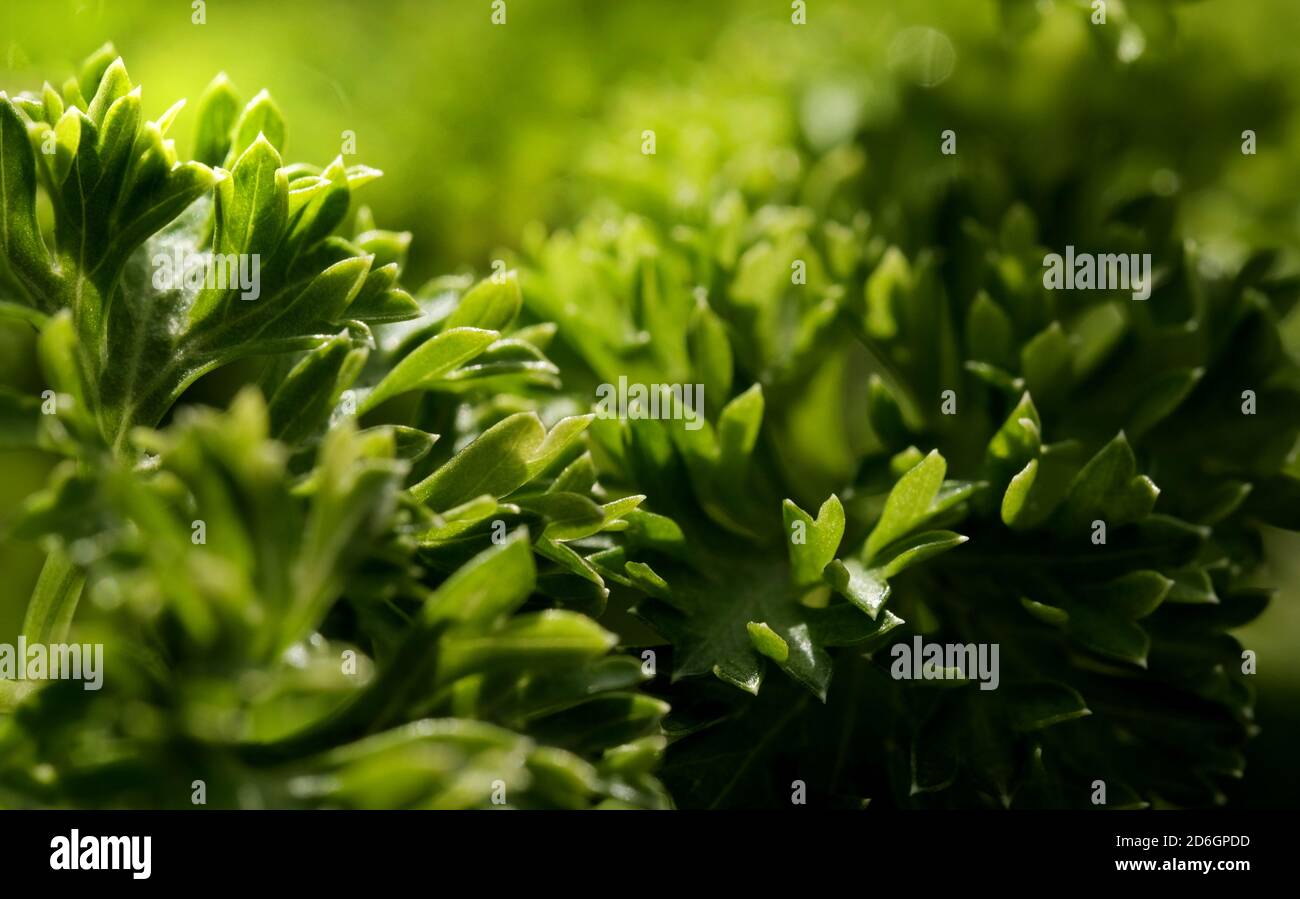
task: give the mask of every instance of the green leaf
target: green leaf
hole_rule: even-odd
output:
[[[55,137],[53,159],[49,160],[49,181],[56,187],[62,187],[74,163],[76,153],[81,143],[81,117],[76,109],[69,109],[57,121],[54,127]]]
[[[529,480],[529,465],[545,438],[544,428],[537,416],[531,413],[518,413],[504,419],[486,431],[428,477],[411,488],[412,495],[419,501],[439,510],[451,508],[479,495],[505,496]]]
[[[968,537],[949,531],[935,530],[912,535],[884,548],[876,561],[876,567],[880,576],[887,579],[920,562],[967,542]]]
[[[724,323],[709,307],[706,302],[698,302],[692,313],[688,333],[689,350],[695,375],[703,386],[704,397],[730,397],[733,381],[733,354]],[[702,416],[707,409],[698,409]]]
[[[241,355],[255,352],[269,344],[272,351],[279,341],[292,342],[306,338],[315,343],[316,335],[333,330],[331,323],[340,321],[367,278],[372,259],[365,256],[347,258],[330,266],[318,274],[295,296],[264,315],[253,314],[246,327],[224,336],[228,339],[242,338],[246,343],[234,349],[233,355]]]
[[[1021,351],[1021,369],[1030,392],[1042,401],[1053,402],[1067,390],[1073,378],[1073,352],[1066,334],[1058,322],[1054,322],[1026,343]]]
[[[563,492],[588,493],[596,483],[597,473],[592,457],[590,453],[584,453],[564,468],[548,488],[548,492]]]
[[[1022,597],[1020,601],[1023,608],[1033,617],[1043,623],[1053,627],[1063,627],[1067,625],[1070,619],[1069,613],[1064,609]]]
[[[1215,605],[1220,601],[1209,575],[1204,569],[1190,568],[1184,570],[1173,572],[1173,582],[1165,598],[1166,602],[1188,604],[1202,604]]]
[[[342,157],[336,159],[317,177],[297,178],[291,181],[288,202],[288,215],[289,229],[284,241],[284,252],[297,255],[303,247],[310,247],[327,238],[346,218],[350,202],[351,192]]]
[[[1136,521],[1149,514],[1160,491],[1148,477],[1136,474],[1136,460],[1126,438],[1122,432],[1092,458],[1073,480],[1059,514],[1063,528],[1072,533],[1088,527],[1093,520],[1103,520],[1111,528]]]
[[[861,645],[897,627],[901,620],[885,612],[874,622],[851,604],[840,602],[826,609],[811,608],[798,601],[803,591],[789,583],[785,559],[750,555],[712,555],[706,572],[694,571],[680,563],[665,563],[659,589],[645,591],[659,598],[642,600],[633,611],[675,644],[673,681],[707,673],[750,694],[757,694],[764,680],[764,657],[776,662],[786,674],[819,699],[825,699],[833,671],[829,646]],[[778,638],[789,649],[782,661],[765,652],[780,656]]]
[[[514,670],[572,666],[605,655],[616,643],[615,637],[585,616],[559,610],[548,611],[516,616],[498,628],[486,633],[451,633],[445,638],[439,666],[439,677],[447,680],[469,673],[496,670]]]
[[[195,141],[195,160],[210,166],[220,165],[230,152],[234,127],[240,112],[238,98],[233,85],[225,73],[220,73],[207,87],[199,102],[198,109],[198,123]]]
[[[0,300],[0,318],[9,319],[28,323],[38,330],[43,329],[49,320],[47,316],[36,310],[17,303]]]
[[[519,497],[515,501],[520,508],[543,516],[546,520],[543,534],[552,540],[560,541],[580,539],[598,531],[606,519],[601,507],[587,497],[576,493],[560,492],[548,492],[529,497]]]
[[[499,332],[466,327],[444,331],[424,342],[395,365],[361,402],[359,411],[363,413],[394,397],[412,390],[429,389],[443,377],[461,365],[477,356],[498,338]]]
[[[1011,375],[1008,371],[982,362],[968,361],[962,367],[981,381],[997,390],[1010,396],[1021,395],[1025,389],[1025,379]]]
[[[235,162],[230,178],[220,183],[217,194],[215,246],[220,253],[270,254],[279,238],[287,217],[288,191],[287,178],[281,168],[281,157],[271,142],[259,134]]]
[[[372,269],[359,293],[348,308],[348,314],[351,318],[371,324],[388,323],[418,318],[421,314],[420,306],[408,293],[396,286],[399,269],[397,264],[391,262],[378,268],[373,267],[381,261],[382,257],[375,256]],[[361,248],[370,252],[374,246]]]
[[[81,377],[77,364],[77,337],[71,314],[65,310],[50,320],[38,338],[37,351],[43,372],[56,392],[73,396],[73,415],[80,415],[85,406]]]
[[[523,302],[517,274],[512,271],[499,276],[490,277],[481,281],[461,298],[446,323],[445,328],[476,328],[499,332],[507,328],[516,318]]]
[[[645,495],[632,495],[597,507],[600,515],[597,521],[584,521],[580,524],[571,520],[562,528],[552,529],[552,525],[548,524],[545,534],[552,540],[577,540],[592,536],[603,531],[624,530],[627,526],[626,516],[630,515],[645,499]],[[547,490],[549,495],[556,491]]]
[[[120,62],[120,57],[114,45],[110,42],[99,47],[83,61],[76,79],[71,80],[74,88],[85,97],[94,96],[105,74],[115,62]],[[86,106],[83,98],[82,109]]]
[[[97,89],[86,111],[89,118],[97,127],[102,125],[111,107],[120,99],[125,97],[133,89],[122,59],[119,57],[110,64],[99,81]]]
[[[354,350],[347,335],[339,335],[319,349],[308,354],[290,371],[276,389],[268,405],[272,435],[295,445],[325,426],[344,386],[355,376],[366,356],[365,350]]]
[[[1020,528],[1025,520],[1030,498],[1038,474],[1039,460],[1033,459],[1022,470],[1013,476],[1006,489],[1000,508],[1000,517],[1004,523],[1013,528]]]
[[[1113,302],[1088,309],[1075,321],[1070,338],[1072,346],[1072,372],[1074,380],[1081,381],[1091,375],[1108,357],[1124,337],[1127,325],[1124,315]]]
[[[11,268],[29,303],[46,311],[53,311],[47,298],[53,279],[50,273],[48,256],[37,225],[35,160],[22,117],[7,96],[0,94],[0,252]]]
[[[1055,724],[1088,716],[1091,712],[1078,692],[1067,685],[1057,682],[1043,682],[1011,686],[1004,696],[1011,709],[1011,726],[1019,731],[1034,731],[1049,727]]]
[[[864,326],[867,334],[873,338],[886,339],[894,337],[898,331],[896,311],[913,289],[913,278],[911,268],[902,252],[895,247],[890,247],[885,253],[880,263],[865,282],[865,295],[866,311]]]
[[[608,693],[555,714],[530,722],[531,730],[540,739],[546,739],[572,751],[586,753],[597,752],[606,747],[617,745],[656,729],[668,710],[667,704],[652,697],[631,693]]]
[[[990,441],[986,453],[986,469],[993,484],[1000,488],[1039,456],[1042,445],[1040,418],[1029,394],[1025,393]]]
[[[115,201],[133,150],[140,122],[142,118],[140,89],[136,88],[113,103],[106,113],[99,132],[97,149],[101,168],[100,178],[95,190],[96,201],[107,205]]]
[[[422,546],[434,546],[454,538],[484,521],[494,516],[518,512],[517,507],[499,502],[496,498],[484,495],[437,514],[434,526],[420,534],[417,538]]]
[[[763,417],[764,401],[761,386],[755,384],[727,404],[720,413],[717,426],[718,443],[720,450],[719,462],[724,472],[731,474],[745,469],[753,452]]]
[[[1158,608],[1175,582],[1155,571],[1146,570],[1131,572],[1118,578],[1087,589],[1082,600],[1095,607],[1111,609],[1130,620],[1147,617]]]
[[[1151,640],[1142,628],[1128,619],[1119,617],[1104,611],[1098,611],[1085,607],[1070,609],[1069,629],[1072,636],[1083,646],[1104,656],[1146,667]]]
[[[63,114],[65,108],[61,97],[56,89],[47,81],[42,88],[42,102],[44,109],[44,120],[49,124],[53,124],[59,120]]]
[[[788,643],[763,622],[748,622],[747,627],[752,643],[757,651],[780,664],[788,662],[790,651]]]
[[[1197,496],[1190,498],[1192,508],[1184,515],[1188,520],[1205,525],[1214,525],[1234,514],[1251,495],[1255,485],[1244,481],[1226,480],[1206,488]]]
[[[967,341],[971,358],[1003,368],[1010,368],[1014,357],[1014,335],[1012,322],[999,305],[991,299],[982,289],[976,296],[968,312],[966,325]]]
[[[527,476],[530,480],[547,472],[550,468],[567,455],[594,419],[593,414],[565,417],[555,424],[542,440],[528,455],[526,468]]]
[[[904,475],[892,489],[886,501],[881,517],[868,537],[863,552],[863,558],[871,564],[885,546],[905,536],[928,518],[946,472],[946,460],[936,451],[932,451]]]
[[[845,519],[843,507],[837,497],[832,494],[822,505],[815,520],[787,498],[783,504],[783,514],[793,580],[799,586],[809,586],[821,583],[823,570],[834,558],[844,531]],[[800,523],[802,528],[801,539],[796,541],[796,522]]]
[[[881,571],[874,569],[868,569],[855,559],[833,561],[826,569],[826,580],[833,588],[868,615],[872,620],[876,620],[890,594],[890,587]]]
[[[268,93],[264,89],[252,98],[241,113],[233,128],[233,143],[227,158],[227,164],[232,160],[238,159],[260,140],[265,140],[275,149],[282,153],[285,147],[285,124],[282,114]]]
[[[1129,416],[1128,432],[1140,437],[1174,412],[1190,395],[1204,375],[1204,368],[1174,370],[1161,375],[1148,385],[1141,399]]]
[[[526,530],[515,530],[499,545],[493,545],[462,566],[429,597],[421,614],[426,626],[448,621],[463,624],[489,625],[515,611],[529,596],[535,586],[536,572]]]
[[[65,106],[72,106],[84,110],[88,105],[85,95],[86,91],[83,91],[79,84],[78,79],[70,77],[63,83],[61,96]],[[87,90],[92,96],[95,87],[98,83],[98,74]]]

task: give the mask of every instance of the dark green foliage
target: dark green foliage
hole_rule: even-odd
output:
[[[1262,612],[1269,592],[1255,588],[1262,525],[1294,527],[1300,374],[1278,331],[1298,295],[1273,253],[1259,252],[1235,272],[1208,265],[1177,233],[1178,195],[1131,188],[1123,166],[1069,154],[1050,168],[1015,158],[1023,142],[991,116],[961,132],[982,137],[940,178],[925,178],[935,150],[897,151],[898,135],[864,130],[823,155],[801,144],[767,151],[803,160],[803,181],[707,182],[685,203],[644,204],[646,192],[668,198],[675,185],[672,164],[641,176],[621,212],[600,213],[528,250],[525,302],[560,323],[559,334],[601,379],[705,382],[709,427],[692,434],[676,422],[631,421],[597,431],[609,479],[649,495],[644,509],[670,517],[682,533],[632,528],[627,537],[645,562],[637,611],[673,646],[671,743],[664,776],[679,805],[789,805],[794,780],[805,782],[813,805],[1092,807],[1095,780],[1107,783],[1109,807],[1220,803],[1224,779],[1241,776],[1254,699],[1239,643],[1229,632]],[[1044,257],[1068,244],[1154,256],[1155,291],[1143,302],[1119,292],[1048,292],[1041,279]],[[920,634],[931,642],[999,645],[1001,687],[891,679],[888,645]],[[669,96],[668,134],[726,127]],[[930,134],[964,115],[917,94]],[[582,322],[565,320],[558,297],[583,296]],[[720,692],[698,680],[709,672],[759,698]],[[1022,171],[1042,179],[1018,199],[1007,176]],[[772,684],[772,661],[810,695]],[[1059,99],[1063,110],[1091,107],[1084,91]],[[790,545],[796,522],[809,534],[805,546]]]
[[[45,374],[59,391],[56,417],[25,396],[4,396],[6,445],[41,445],[66,456],[46,489],[30,498],[11,536],[54,541],[23,628],[30,642],[103,642],[107,657],[103,691],[9,680],[0,683],[0,800],[6,805],[190,807],[199,789],[216,806],[513,807],[664,806],[669,801],[651,774],[662,750],[663,702],[636,691],[645,677],[640,660],[614,653],[616,637],[577,608],[598,614],[622,562],[601,560],[610,538],[644,497],[606,494],[580,472],[591,464],[580,443],[591,416],[551,417],[483,405],[478,421],[441,440],[418,425],[444,418],[458,398],[554,382],[554,368],[540,349],[554,329],[516,326],[521,300],[513,274],[472,288],[435,282],[419,303],[396,285],[409,236],[377,230],[362,210],[353,239],[336,236],[355,187],[379,174],[363,167],[283,165],[284,124],[265,92],[239,113],[227,82],[218,78],[201,105],[199,153],[206,163],[178,163],[158,124],[138,125],[138,102],[119,59],[103,67],[96,58],[84,75],[96,98],[87,107],[72,87],[39,103],[0,101],[5,130],[4,307],[38,326]],[[156,252],[260,253],[262,296],[246,301],[233,289],[155,290],[150,277]],[[164,430],[153,430],[185,387],[205,371],[248,355],[270,355],[258,385],[238,394],[227,413],[185,407]],[[39,185],[69,203],[90,202],[76,185],[101,184],[94,233],[56,201],[54,235],[42,235],[31,217],[41,140],[64,120],[81,138]],[[359,430],[354,418],[410,392],[425,400]],[[118,143],[131,150],[113,173],[102,165]]]
[[[828,117],[797,80],[742,86],[716,71],[717,105],[669,85],[641,100],[662,148],[656,157],[597,145],[585,164],[602,197],[566,231],[531,230],[492,277],[438,277],[409,295],[399,285],[410,235],[381,231],[351,193],[379,173],[361,166],[285,164],[285,123],[265,92],[242,108],[224,77],[201,100],[194,161],[181,161],[163,136],[176,112],[146,124],[122,63],[105,50],[60,92],[0,101],[0,312],[32,323],[58,415],[30,395],[0,393],[0,446],[38,446],[64,458],[44,490],[28,499],[12,536],[52,547],[23,628],[29,639],[103,641],[111,658],[104,692],[0,683],[0,805],[188,806],[197,779],[217,806],[789,807],[796,782],[817,807],[1090,807],[1100,779],[1110,807],[1209,806],[1242,771],[1254,700],[1234,630],[1263,612],[1261,528],[1299,526],[1300,373],[1280,329],[1299,294],[1281,256],[1260,250],[1235,267],[1212,264],[1185,235],[1177,190],[1153,188],[1140,148],[1179,153],[1164,132],[1141,135],[1107,167],[1066,141],[1048,164],[1028,157],[1017,110],[974,110],[959,96],[898,88],[917,124]],[[1045,289],[1043,258],[1065,247],[1153,256],[1152,296]],[[156,289],[151,260],[169,252],[260,254],[261,297],[246,302],[235,289]],[[999,647],[999,686],[989,691],[968,677],[912,681],[891,675],[891,646],[926,641]],[[701,421],[591,415],[597,386],[702,384]],[[181,396],[203,373],[248,357],[266,358],[226,412],[192,407]],[[1104,66],[1062,100],[1071,133],[1096,129],[1119,82]],[[1234,146],[1188,154],[1189,176],[1211,181]],[[951,126],[963,135],[960,156],[936,163],[932,136]],[[725,100],[749,96],[743,128]],[[1231,91],[1213,94],[1214,112],[1233,106]],[[708,133],[710,154],[684,149]],[[1138,23],[1155,36],[1163,14]]]

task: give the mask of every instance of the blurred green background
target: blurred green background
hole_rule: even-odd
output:
[[[944,226],[929,203],[939,173],[930,150],[942,128],[955,128],[963,154],[999,167],[1007,188],[1050,208],[1059,180],[1077,171],[1098,171],[1097,193],[1148,179],[1183,196],[1181,225],[1213,265],[1236,266],[1253,246],[1278,246],[1294,264],[1300,249],[1300,121],[1300,21],[1294,0],[1171,2],[1167,0],[1110,0],[1106,29],[1090,26],[1088,2],[1049,0],[807,0],[807,25],[792,29],[788,0],[505,0],[506,25],[492,25],[492,0],[206,2],[202,25],[190,0],[5,0],[0,7],[0,87],[11,93],[66,79],[80,60],[108,40],[117,45],[152,117],[183,96],[193,103],[216,72],[226,71],[246,98],[267,87],[286,113],[289,158],[323,164],[340,153],[347,132],[355,133],[356,159],[387,173],[363,195],[382,227],[413,231],[410,283],[447,271],[487,269],[498,247],[518,246],[532,227],[562,228],[593,203],[618,202],[651,212],[691,207],[720,171],[766,201],[789,200],[802,163],[850,145],[867,146],[865,188],[893,198],[873,212],[900,246],[935,243]],[[1283,587],[1268,612],[1240,636],[1259,655],[1259,736],[1249,752],[1251,769],[1232,799],[1245,806],[1300,807],[1300,783],[1288,756],[1300,723],[1300,544],[1294,535],[1269,535],[1270,567],[1260,579]],[[0,542],[0,642],[13,639],[41,560],[40,547]],[[49,460],[36,454],[0,453],[0,529],[49,468]],[[30,335],[24,326],[0,323],[0,382],[39,392]],[[641,131],[655,128],[666,167],[640,168]],[[190,149],[192,120],[182,116],[173,132],[182,154]],[[1300,317],[1286,323],[1291,352],[1300,352]],[[1239,152],[1244,129],[1257,132],[1257,155]]]

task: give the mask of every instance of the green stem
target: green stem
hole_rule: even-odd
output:
[[[28,642],[56,643],[65,641],[86,579],[84,573],[74,565],[64,550],[56,548],[48,554],[28,607],[22,631]]]
[[[64,550],[56,548],[48,554],[29,603],[21,631],[28,644],[65,643],[85,580],[85,574],[74,565]],[[0,680],[0,713],[11,711],[32,689],[32,684]]]

